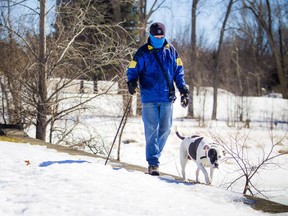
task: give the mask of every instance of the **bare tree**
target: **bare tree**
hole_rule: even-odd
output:
[[[162,0],[158,1],[159,0],[153,0],[150,8],[147,8],[147,0],[139,0],[139,7],[140,11],[139,22],[139,26],[140,44],[144,44],[147,38],[146,32],[146,28],[148,24],[148,21],[152,14],[162,7],[166,0]]]
[[[24,35],[21,35],[7,25],[3,27],[10,30],[18,37],[17,41],[21,41],[26,60],[25,67],[18,76],[13,76],[14,80],[21,84],[21,89],[17,93],[26,112],[20,115],[21,118],[29,115],[36,127],[36,138],[46,140],[46,130],[48,125],[80,109],[87,109],[86,104],[100,94],[95,94],[90,97],[83,97],[80,95],[74,95],[76,103],[68,107],[63,106],[67,100],[74,100],[71,96],[68,98],[62,94],[64,90],[74,85],[74,80],[81,78],[90,78],[90,74],[103,73],[104,76],[111,77],[111,73],[106,73],[103,71],[108,65],[112,66],[127,65],[133,50],[126,42],[128,41],[133,42],[125,29],[118,23],[111,23],[103,24],[103,17],[96,7],[89,7],[89,2],[87,2],[86,7],[71,7],[67,10],[69,18],[71,22],[69,28],[65,28],[59,21],[57,24],[57,36],[45,34],[45,16],[47,12],[45,8],[45,1],[43,0],[40,5],[40,13],[34,12],[40,16],[39,23],[40,36],[36,33],[23,29]],[[86,37],[84,33],[94,30],[94,32],[92,40],[79,40]],[[49,88],[49,93],[47,84],[51,79],[58,80],[54,88]],[[117,80],[123,80],[123,70],[118,75]],[[89,18],[90,13],[94,13],[96,21]],[[67,4],[62,7],[69,7]],[[130,38],[126,40],[123,38]],[[119,34],[120,30],[122,34]]]
[[[6,41],[3,36],[3,41],[0,41],[1,67],[0,71],[1,75],[1,82],[2,98],[3,122],[13,124],[18,124],[22,122],[20,115],[23,110],[21,106],[21,101],[19,95],[19,91],[22,85],[15,77],[17,77],[19,73],[23,68],[23,64],[26,60],[23,57],[23,52],[17,42],[15,38],[15,34],[13,31],[12,12],[11,7],[18,4],[10,0],[5,1],[1,1],[0,5],[1,9],[0,13],[1,17],[0,21],[1,21],[0,29],[2,30],[3,35],[6,35]],[[6,116],[3,114],[7,111],[8,115]],[[8,100],[11,96],[14,100]]]
[[[220,32],[219,41],[217,51],[215,55],[215,65],[213,81],[213,102],[212,115],[211,119],[216,120],[217,114],[217,91],[219,84],[219,69],[220,71],[219,65],[220,59],[221,49],[223,42],[224,38],[224,34],[226,26],[229,16],[231,12],[232,6],[235,0],[229,0],[228,7],[227,5],[227,10],[225,16]]]
[[[36,138],[41,140],[45,140],[46,138],[47,116],[47,92],[46,81],[47,65],[46,58],[47,60],[46,53],[46,0],[40,0],[40,9],[39,30],[40,31],[39,38],[39,55],[38,59],[39,63],[38,78],[38,93],[37,108],[36,129]]]
[[[196,76],[193,76],[197,69],[196,68],[196,60],[197,56],[196,52],[197,46],[197,36],[196,32],[197,14],[197,7],[199,0],[193,0],[192,4],[191,17],[191,47],[190,62],[191,64],[189,68],[191,69],[190,73],[188,73],[189,89],[190,90],[189,99],[190,99],[188,109],[188,115],[192,118],[194,118],[194,110],[193,105],[194,105],[193,101],[194,87],[194,77]]]
[[[247,194],[248,191],[252,196],[256,194],[253,191],[253,190],[262,195],[265,196],[257,185],[254,185],[252,180],[255,175],[260,175],[261,170],[268,169],[272,167],[279,167],[280,165],[275,160],[275,159],[288,153],[287,151],[281,151],[277,152],[276,149],[285,139],[287,132],[280,139],[276,140],[273,136],[272,131],[270,131],[270,135],[271,141],[270,146],[265,146],[258,143],[257,148],[254,152],[251,145],[250,147],[248,143],[249,134],[245,136],[241,137],[234,137],[230,136],[229,142],[223,140],[220,136],[215,133],[211,134],[214,140],[221,145],[226,152],[227,155],[226,158],[234,161],[237,168],[232,172],[236,172],[238,176],[232,181],[225,184],[227,189],[231,188],[235,184],[239,181],[244,178],[243,194]],[[254,158],[257,154],[256,159]]]
[[[284,56],[281,50],[282,40],[278,40],[282,35],[281,30],[283,23],[283,18],[281,15],[281,13],[275,14],[277,18],[273,20],[273,12],[270,1],[268,0],[263,1],[249,0],[242,0],[243,4],[248,10],[252,12],[259,24],[265,32],[274,58],[276,63],[277,72],[280,84],[280,90],[284,98],[288,98],[287,81],[287,73],[284,66]],[[272,4],[278,9],[274,11],[281,10],[281,6],[278,1],[277,1]],[[274,31],[276,25],[279,31]],[[278,32],[278,38],[276,37]]]

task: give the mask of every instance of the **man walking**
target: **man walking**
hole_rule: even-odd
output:
[[[189,101],[188,96],[189,92],[184,79],[184,69],[180,58],[176,50],[165,38],[165,26],[161,23],[157,22],[150,25],[150,34],[146,44],[145,44],[138,49],[131,62],[127,71],[127,80],[128,90],[131,95],[135,93],[139,81],[142,106],[142,117],[144,125],[146,144],[146,160],[148,163],[148,173],[151,175],[159,175],[160,156],[171,130],[173,113],[173,103],[176,98],[175,96],[174,81],[181,95],[181,104],[184,108],[187,107]]]

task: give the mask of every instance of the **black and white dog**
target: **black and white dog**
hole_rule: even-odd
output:
[[[195,161],[197,165],[196,176],[196,182],[199,182],[199,171],[201,170],[205,177],[206,184],[211,184],[213,179],[214,169],[219,167],[220,160],[225,156],[225,152],[220,149],[219,145],[203,137],[196,135],[189,137],[185,137],[181,136],[177,131],[176,134],[179,138],[183,140],[180,147],[180,160],[182,171],[182,176],[184,181],[189,181],[186,177],[186,166],[187,162],[191,159]],[[210,167],[210,178],[209,176],[205,167]]]

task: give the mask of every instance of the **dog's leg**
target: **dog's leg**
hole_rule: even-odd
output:
[[[198,184],[199,180],[199,174],[200,170],[198,166],[197,165],[196,174],[196,181]]]
[[[200,163],[199,165],[198,163],[198,168],[201,169],[201,170],[203,173],[205,177],[206,184],[211,184],[211,179],[210,179],[207,171],[204,167],[202,163]]]
[[[186,165],[188,161],[188,160],[187,156],[186,159],[184,158],[181,163],[182,169],[182,174],[183,180],[184,182],[188,182],[188,180],[186,176]]]
[[[182,145],[181,144],[180,151],[180,161],[182,172],[183,181],[186,182],[189,180],[186,177],[186,167],[188,160],[188,156],[187,151],[184,147],[186,146]]]
[[[213,179],[214,173],[214,168],[212,167],[210,167],[210,174],[211,184]]]

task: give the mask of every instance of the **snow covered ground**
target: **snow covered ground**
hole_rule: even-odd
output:
[[[179,148],[181,141],[176,137],[175,132],[177,131],[186,136],[190,136],[196,134],[209,137],[215,135],[229,144],[236,141],[246,145],[246,149],[250,152],[249,161],[251,167],[258,162],[269,153],[271,144],[277,142],[283,138],[279,145],[274,149],[274,153],[280,150],[288,151],[288,138],[287,134],[288,128],[288,100],[278,98],[258,97],[251,97],[239,98],[228,92],[223,90],[219,90],[217,118],[221,120],[215,121],[209,121],[212,110],[212,88],[202,88],[198,95],[194,94],[195,115],[203,119],[200,121],[182,118],[187,115],[187,109],[184,109],[180,106],[179,95],[174,104],[174,120],[171,134],[164,149],[161,159],[160,171],[169,173],[180,176],[179,153]],[[67,118],[67,122],[63,123],[65,130],[69,130],[69,121],[79,120],[80,124],[76,126],[76,130],[65,139],[70,141],[70,145],[78,146],[78,149],[91,152],[89,148],[82,146],[83,140],[92,140],[88,144],[97,148],[98,153],[102,152],[107,155],[119,124],[121,117],[105,116],[97,116],[97,109],[95,108],[92,113],[87,111],[78,116]],[[276,163],[260,169],[258,174],[252,178],[252,182],[257,188],[262,193],[271,200],[288,205],[288,156],[286,155],[272,162]],[[120,160],[129,163],[147,167],[147,163],[145,160],[145,141],[143,124],[140,117],[129,117],[122,138]],[[234,160],[229,160],[224,163],[215,175],[214,186],[226,189],[230,182],[238,178],[241,174]],[[108,106],[110,103],[98,101],[95,103],[91,101],[90,106],[102,106],[102,110],[111,111],[120,106],[119,101],[115,100],[118,104]],[[244,179],[242,179],[228,189],[241,193],[244,188]],[[245,128],[243,123],[236,122],[237,118],[242,110],[243,112],[243,119],[251,119],[250,128]],[[195,179],[195,174],[196,164],[191,162],[187,168],[190,179]],[[112,152],[112,158],[117,158],[118,139]],[[254,189],[253,193],[260,195]],[[273,122],[280,122],[277,125]]]
[[[203,128],[197,126],[198,123],[192,120],[179,120],[175,119],[171,133],[160,159],[160,171],[180,176],[179,148],[181,141],[175,134],[176,130],[185,136],[189,136],[196,134],[210,137],[214,134],[229,143],[233,139],[237,138],[239,143],[246,143],[247,149],[250,153],[250,157],[246,164],[257,164],[262,158],[268,154],[272,142],[278,141],[284,137],[284,140],[273,151],[288,150],[288,141],[287,130],[279,129],[274,129],[271,135],[270,129],[265,126],[264,127],[256,126],[252,129],[240,129],[227,127],[226,123],[221,122],[215,123],[210,127]],[[284,155],[274,160],[275,164],[270,164],[261,169],[257,175],[252,178],[253,184],[270,199],[283,204],[288,205],[288,155]],[[131,118],[125,128],[122,140],[128,140],[135,141],[128,144],[122,144],[121,151],[121,160],[129,163],[147,167],[147,163],[145,160],[145,140],[142,126],[141,119],[137,118]],[[215,171],[213,185],[220,188],[226,189],[228,184],[237,178],[242,174],[236,164],[234,160],[230,159],[225,161],[220,165],[220,169]],[[196,164],[190,160],[187,166],[186,171],[190,179],[195,179]],[[244,179],[242,179],[229,190],[235,191],[242,193],[244,186]],[[112,150],[112,156],[116,159],[117,149]],[[204,182],[204,175],[200,172],[200,181]],[[257,194],[254,189],[253,193]]]
[[[82,156],[73,156],[55,151],[42,146],[36,146],[0,141],[1,154],[0,173],[0,216],[46,216],[57,215],[61,216],[130,215],[192,215],[221,215],[225,216],[248,215],[274,215],[253,210],[250,206],[234,200],[241,200],[244,183],[240,181],[227,191],[227,184],[239,176],[235,162],[227,160],[220,165],[220,169],[215,172],[213,186],[207,186],[200,184],[192,185],[177,183],[168,177],[153,177],[136,171],[130,172],[123,169],[113,169],[109,162],[105,167],[105,160]],[[175,134],[175,130],[186,136],[197,134],[210,137],[214,134],[229,143],[233,139],[246,144],[253,160],[260,161],[265,153],[262,149],[269,150],[270,144],[283,139],[274,151],[288,150],[287,123],[273,125],[268,120],[287,120],[288,101],[282,99],[264,98],[245,98],[245,107],[244,118],[251,118],[250,129],[244,127],[239,123],[226,120],[235,118],[239,110],[239,106],[230,104],[242,104],[235,97],[224,92],[219,97],[218,117],[221,121],[213,122],[209,121],[211,110],[211,99],[195,95],[196,113],[204,116],[204,122],[180,118],[186,115],[188,111],[181,108],[179,101],[175,102],[173,129],[161,157],[160,171],[180,176],[179,149],[181,141]],[[117,117],[109,116],[96,116],[98,110],[94,109],[93,113],[82,113],[78,116],[70,116],[64,122],[60,122],[57,129],[69,130],[71,120],[80,120],[74,131],[67,137],[79,150],[91,151],[85,146],[77,145],[84,140],[91,138],[91,144],[96,146],[100,152],[108,152],[119,124],[121,113]],[[253,184],[271,200],[288,205],[288,155],[279,158],[253,177]],[[123,132],[121,148],[120,160],[129,163],[146,167],[145,154],[145,142],[143,125],[141,117],[130,117]],[[187,167],[188,178],[195,179],[196,163],[190,162]],[[110,105],[111,100],[105,100],[102,105],[106,111],[113,109],[122,110],[120,105]],[[116,159],[118,142],[116,143],[111,156]],[[35,128],[30,128],[27,132],[32,138],[35,134]],[[55,134],[54,141],[60,138],[60,134]],[[204,182],[203,174],[200,172],[200,181]]]
[[[113,169],[110,165],[104,166],[104,160],[85,156],[72,156],[65,153],[60,153],[42,146],[33,146],[29,144],[20,144],[0,141],[1,159],[0,168],[1,172],[0,183],[0,215],[7,216],[49,216],[53,215],[66,216],[93,216],[97,215],[106,216],[115,215],[119,216],[138,215],[163,215],[167,216],[184,215],[199,215],[203,216],[220,215],[226,216],[274,215],[254,210],[248,205],[235,201],[243,198],[240,194],[210,186],[200,185],[189,185],[182,183],[176,183],[168,178],[153,177],[137,171],[131,172],[121,169]],[[284,213],[278,215],[288,215]]]

